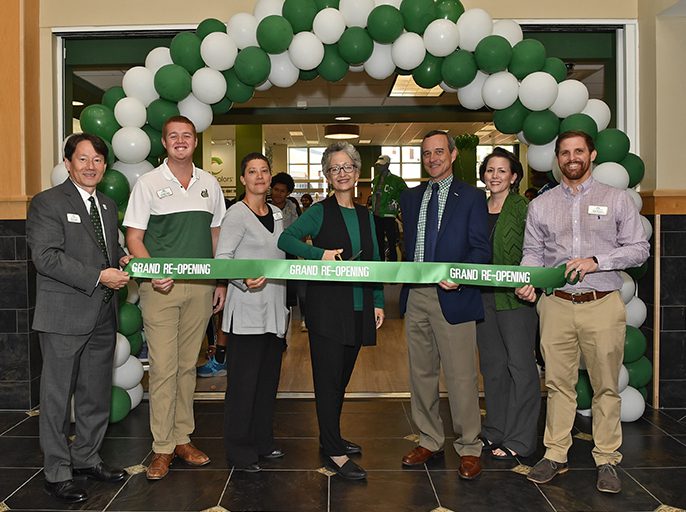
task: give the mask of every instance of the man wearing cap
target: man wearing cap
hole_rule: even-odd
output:
[[[375,163],[375,175],[372,185],[372,208],[376,229],[376,233],[380,254],[386,254],[386,258],[390,261],[397,261],[396,247],[398,238],[398,227],[396,222],[399,212],[399,201],[401,193],[409,187],[402,178],[391,173],[389,169],[390,163],[390,157],[382,154]]]

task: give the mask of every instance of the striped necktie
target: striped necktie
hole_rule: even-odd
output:
[[[110,266],[108,254],[103,232],[100,214],[93,196],[87,198],[90,203],[90,208],[89,215],[96,235],[96,239],[101,250],[105,258],[108,267]],[[105,302],[109,302],[113,295],[114,291],[110,288],[103,285],[105,292],[103,300]]]

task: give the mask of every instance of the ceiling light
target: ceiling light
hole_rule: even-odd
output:
[[[303,136],[303,132],[301,131],[289,131],[289,135],[292,137],[299,136]]]
[[[347,121],[351,120],[351,117],[349,116],[340,116],[333,118],[337,121]]]
[[[371,143],[371,139],[366,139],[362,140],[362,139],[357,142],[360,144],[369,144]]]
[[[82,102],[77,100],[73,100],[72,102],[72,106],[82,106],[85,104]]]
[[[411,75],[398,75],[395,80],[391,91],[389,95],[391,97],[437,97],[442,95],[444,91],[440,86],[436,86],[430,89],[428,89],[421,87],[416,83]]]
[[[354,139],[359,138],[360,129],[358,125],[344,124],[325,125],[325,133],[324,137],[330,139],[344,140],[349,139]]]

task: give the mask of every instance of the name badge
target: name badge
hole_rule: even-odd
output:
[[[160,199],[173,195],[172,189],[168,187],[166,188],[157,190],[156,193]]]
[[[79,215],[74,213],[67,213],[67,221],[71,223],[81,223],[81,219]]]
[[[283,217],[282,212],[275,212],[273,216],[274,218],[274,220],[282,220]]]
[[[597,216],[604,215],[602,216],[607,215],[608,211],[608,207],[606,206],[600,206],[590,205],[588,208],[588,214],[593,215],[599,215]]]

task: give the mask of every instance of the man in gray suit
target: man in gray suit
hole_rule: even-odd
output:
[[[45,491],[68,503],[87,500],[87,492],[73,482],[73,477],[89,477],[101,481],[116,482],[125,478],[125,471],[107,466],[100,457],[99,452],[109,420],[113,357],[116,340],[117,314],[117,290],[127,285],[129,275],[121,270],[130,259],[118,243],[117,207],[113,200],[95,190],[105,171],[108,148],[100,138],[87,134],[74,134],[66,141],[63,159],[70,176],[62,184],[37,194],[31,202],[27,220],[27,237],[37,274],[37,292],[33,329],[39,332],[43,360],[40,395],[40,443],[44,456]],[[73,394],[76,421],[75,440],[69,445],[70,403]]]

